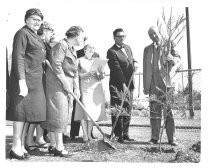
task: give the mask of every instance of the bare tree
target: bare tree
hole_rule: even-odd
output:
[[[170,82],[171,84],[171,78],[170,74],[171,70],[174,65],[174,64],[173,60],[169,60],[167,57],[170,55],[174,57],[180,57],[179,55],[174,49],[178,44],[183,37],[182,33],[185,31],[186,26],[185,21],[186,19],[184,15],[179,15],[176,19],[173,15],[172,7],[171,6],[170,15],[168,19],[167,20],[166,15],[164,9],[164,7],[162,11],[162,19],[158,19],[157,21],[157,25],[159,33],[161,37],[161,55],[160,59],[161,67],[161,72],[163,76],[163,78],[165,78],[166,87],[171,87]],[[159,149],[161,153],[161,142],[164,128],[165,128],[166,119],[170,114],[168,109],[173,107],[174,106],[173,91],[175,89],[170,89],[170,91],[169,92],[167,88],[165,94],[162,90],[160,91],[164,93],[164,96],[166,101],[164,102],[159,101],[161,100],[154,100],[158,102],[159,102],[163,105],[164,117],[164,121],[161,129],[160,136],[160,138]]]

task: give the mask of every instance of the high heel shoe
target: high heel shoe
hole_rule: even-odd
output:
[[[17,154],[12,150],[10,150],[9,154],[9,158],[12,159],[23,160],[27,159],[24,155],[24,154],[21,156]]]
[[[55,148],[54,151],[54,156],[65,157],[66,158],[70,157],[69,153],[65,154],[61,152],[63,152],[63,150],[60,151]]]
[[[87,143],[89,141],[88,137],[86,138],[87,137],[83,137],[83,143]]]
[[[53,146],[49,146],[48,149],[49,154],[54,154],[55,147]]]

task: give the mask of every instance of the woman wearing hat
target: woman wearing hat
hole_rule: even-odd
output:
[[[12,64],[9,85],[10,105],[7,110],[6,119],[12,121],[13,121],[13,144],[11,149],[9,153],[9,157],[21,160],[28,158],[28,153],[24,147],[25,141],[25,135],[28,127],[28,123],[37,123],[46,120],[46,103],[43,86],[42,80],[43,72],[43,68],[42,63],[45,59],[46,55],[46,52],[44,44],[41,38],[37,34],[37,30],[39,29],[43,19],[43,15],[39,9],[33,8],[26,11],[25,18],[25,25],[21,29],[17,31],[14,37],[13,41]]]
[[[43,135],[43,129],[41,128],[39,123],[30,123],[27,134],[26,143],[27,150],[29,151],[33,150],[32,151],[37,149],[37,147],[42,148],[47,148],[48,146],[48,145],[45,140],[46,140]],[[45,45],[46,49],[46,58],[48,59],[50,55],[51,46],[50,45],[51,40],[54,38],[54,31],[50,23],[43,21],[43,22],[40,27],[37,33],[43,41]],[[33,139],[35,128],[36,130],[36,140],[34,143],[34,137]],[[45,74],[43,78],[44,88],[45,86]],[[46,135],[45,137],[47,137]],[[45,68],[46,70],[46,67]]]
[[[53,156],[67,157],[69,152],[64,149],[63,138],[62,134],[66,132],[70,114],[72,111],[73,97],[69,96],[70,92],[74,91],[75,95],[79,98],[80,94],[78,82],[77,63],[77,57],[75,49],[74,51],[74,46],[78,46],[83,40],[83,31],[81,27],[77,26],[73,26],[67,30],[66,34],[66,38],[65,38],[59,42],[51,49],[51,53],[49,59],[50,64],[50,68],[47,68],[46,75],[46,94],[47,112],[47,116],[46,121],[41,124],[42,128],[47,129],[50,133],[50,140],[51,140],[49,149],[49,153],[55,154]]]

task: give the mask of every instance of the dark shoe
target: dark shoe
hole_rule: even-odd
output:
[[[66,143],[70,141],[70,137],[66,135],[63,134],[63,142]]]
[[[91,138],[93,139],[97,139],[97,137],[95,137],[91,132]]]
[[[54,151],[54,156],[64,157],[67,158],[71,156],[68,154],[64,154],[63,155],[62,150],[60,151],[55,148]]]
[[[124,136],[123,139],[127,141],[133,141],[135,140],[128,137],[129,136]]]
[[[151,139],[148,143],[152,145],[153,144],[157,144],[158,141],[154,139]]]
[[[49,154],[54,154],[55,147],[53,146],[49,146],[48,149]]]
[[[75,136],[70,136],[70,140],[75,140],[76,139]]]
[[[174,146],[178,146],[178,143],[175,141],[169,141],[168,144]]]
[[[122,137],[119,137],[117,141],[117,142],[122,143],[124,143],[124,141]]]
[[[9,158],[12,159],[23,160],[27,159],[24,155],[24,153],[22,156],[18,155],[12,150],[10,150],[9,154]]]
[[[97,139],[95,136],[91,135],[92,140],[93,139]]]
[[[28,153],[24,153],[24,157],[27,159],[29,159],[31,155],[27,152]]]

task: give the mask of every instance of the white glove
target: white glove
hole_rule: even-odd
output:
[[[21,79],[20,81],[19,79],[19,85],[20,91],[19,95],[23,96],[24,98],[28,93],[28,87],[27,87],[25,79]]]

